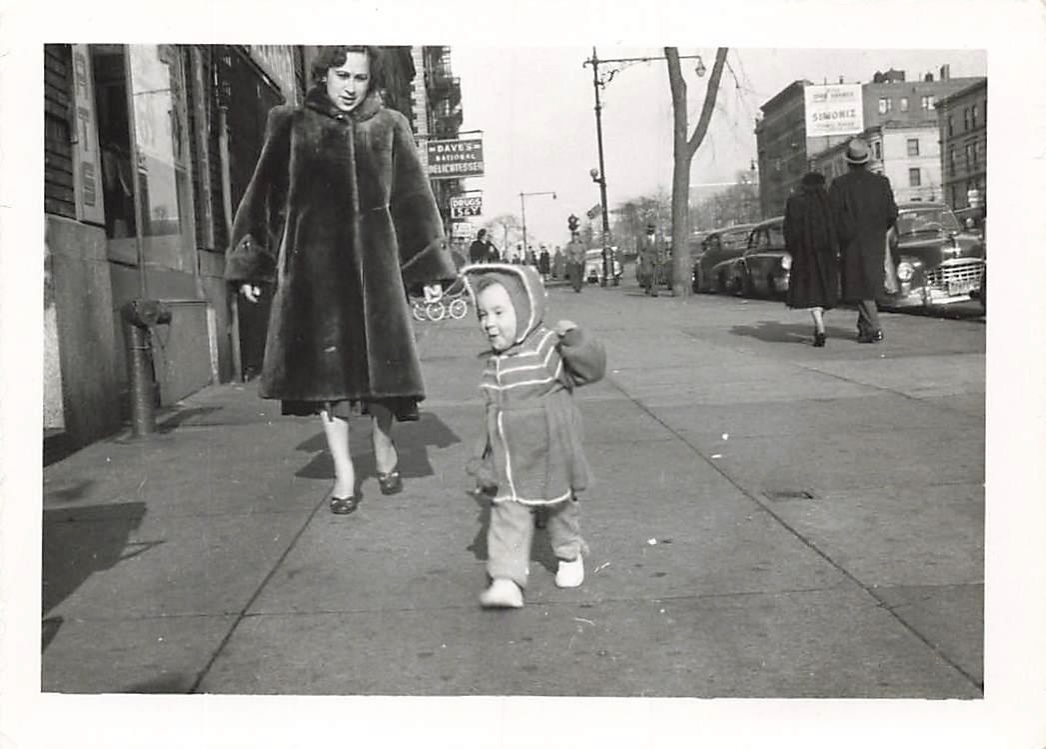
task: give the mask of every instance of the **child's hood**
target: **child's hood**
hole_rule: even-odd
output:
[[[547,294],[537,270],[528,265],[517,265],[505,263],[487,263],[466,266],[461,272],[474,302],[476,297],[476,283],[482,276],[499,283],[506,288],[515,310],[517,321],[517,330],[514,344],[519,344],[542,323],[547,305]]]

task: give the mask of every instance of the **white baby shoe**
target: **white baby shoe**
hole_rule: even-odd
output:
[[[558,587],[565,588],[575,588],[582,584],[584,577],[584,568],[582,556],[579,554],[575,560],[571,561],[560,560],[555,577],[555,583]]]
[[[502,578],[492,580],[491,585],[479,595],[482,608],[520,608],[524,606],[522,590],[514,581]]]

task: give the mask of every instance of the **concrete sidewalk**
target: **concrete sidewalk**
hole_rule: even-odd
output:
[[[582,589],[557,590],[546,537],[538,533],[526,608],[511,612],[483,612],[476,603],[484,575],[486,508],[471,497],[463,467],[482,421],[477,388],[482,342],[473,319],[418,325],[428,393],[421,422],[400,425],[397,438],[407,488],[395,498],[378,494],[366,420],[353,422],[353,444],[366,498],[354,516],[331,516],[324,500],[333,473],[318,420],[278,417],[278,404],[256,398],[253,384],[213,386],[185,401],[152,439],[102,441],[44,469],[44,691],[287,694],[686,696],[697,697],[979,697],[982,693],[984,409],[984,326],[982,322],[885,314],[886,341],[876,346],[855,343],[853,312],[830,312],[828,347],[814,350],[808,316],[775,303],[712,297],[650,299],[628,283],[620,288],[550,289],[552,315],[588,326],[606,342],[611,370],[605,381],[578,391],[591,463],[598,480],[583,505],[583,528],[592,549]]]

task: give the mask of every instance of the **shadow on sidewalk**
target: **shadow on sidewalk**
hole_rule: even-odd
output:
[[[735,325],[729,330],[733,335],[752,337],[765,342],[778,343],[795,343],[809,345],[813,338],[813,323],[805,324],[783,323],[775,321],[760,321],[755,325]],[[854,339],[857,332],[841,327],[826,326],[827,338]]]
[[[130,534],[139,527],[146,511],[145,504],[140,501],[107,505],[93,505],[44,511],[42,533],[42,613],[46,615],[81,586],[95,572],[106,570],[125,560],[140,554],[163,542],[129,543]],[[62,617],[51,617],[44,620],[42,631],[42,650],[46,649],[62,625]]]
[[[423,412],[417,422],[404,422],[395,424],[393,434],[399,458],[399,470],[404,479],[432,476],[435,472],[428,457],[428,447],[442,449],[461,442],[460,438],[435,414]],[[370,417],[353,417],[350,426],[350,448],[357,477],[357,488],[366,478],[376,477],[377,471],[371,441]],[[331,479],[334,475],[333,463],[322,431],[297,446],[296,450],[315,454],[311,461],[295,473],[298,478]]]

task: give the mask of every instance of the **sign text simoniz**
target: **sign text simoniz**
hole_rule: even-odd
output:
[[[429,177],[433,179],[451,179],[470,176],[482,176],[484,172],[482,139],[468,139],[466,140],[433,140],[427,142],[426,147]]]

